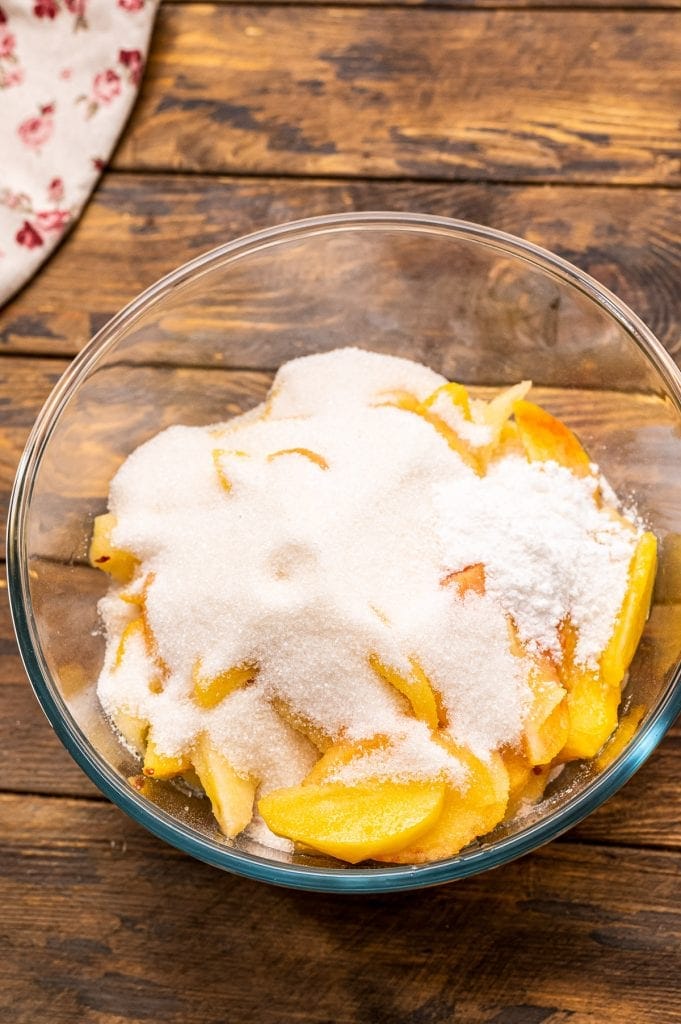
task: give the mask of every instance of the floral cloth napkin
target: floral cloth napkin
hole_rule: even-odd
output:
[[[139,88],[157,0],[0,0],[0,306],[34,273],[78,217],[111,152],[127,118]]]

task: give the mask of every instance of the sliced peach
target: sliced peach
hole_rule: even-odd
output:
[[[391,398],[380,404],[403,410],[418,415],[433,427],[443,438],[452,450],[456,452],[467,465],[479,475],[481,471],[479,461],[470,447],[441,417],[434,413],[422,402],[408,392],[395,392]]]
[[[295,447],[295,448],[279,450],[267,456],[267,460],[270,462],[279,457],[293,454],[304,457],[322,469],[327,470],[329,467],[327,460],[319,454],[309,449],[301,447]]]
[[[471,411],[469,397],[467,389],[462,384],[454,382],[450,382],[436,389],[429,397],[424,400],[423,404],[425,408],[430,408],[445,396],[455,407],[459,409],[465,420],[471,421]]]
[[[122,549],[114,547],[111,540],[111,534],[116,524],[116,517],[109,512],[95,517],[93,527],[93,533],[88,556],[90,564],[108,574],[119,583],[128,583],[134,575],[138,565],[138,560],[130,553]]]
[[[488,402],[482,404],[479,408],[481,421],[491,426],[493,433],[493,444],[500,440],[504,429],[514,411],[515,403],[525,398],[532,386],[532,381],[526,380],[505,389]]]
[[[455,572],[449,573],[440,581],[441,585],[446,586],[455,585],[458,591],[459,596],[463,597],[469,592],[473,592],[481,596],[484,595],[486,582],[485,577],[485,569],[483,563],[475,563]]]
[[[523,751],[530,765],[534,766],[549,764],[564,746],[568,736],[569,720],[566,699],[566,689],[560,684],[555,668],[548,659],[539,659],[530,672],[529,683],[533,693],[532,705],[524,724]]]
[[[619,686],[614,687],[606,683],[599,672],[583,670],[573,672],[567,699],[567,707],[569,723],[567,739],[563,748],[558,755],[560,761],[593,757],[601,748],[616,728],[620,698]]]
[[[203,675],[201,671],[201,660],[194,665],[193,678],[193,697],[200,707],[207,709],[213,708],[230,694],[254,679],[257,672],[257,666],[250,664],[243,664],[234,666],[214,676]]]
[[[419,663],[415,659],[410,658],[411,673],[407,675],[385,665],[377,655],[372,654],[369,658],[369,663],[372,669],[383,679],[405,696],[410,703],[415,716],[434,730],[438,725],[438,711],[436,699],[431,686]]]
[[[204,790],[211,803],[213,813],[223,834],[231,838],[239,834],[251,822],[256,788],[255,781],[238,774],[224,755],[212,743],[206,734],[202,734],[196,742],[192,757],[193,766]]]
[[[144,760],[143,772],[146,776],[158,779],[170,779],[182,774],[190,768],[191,762],[188,754],[171,756],[161,753],[152,737],[147,744]]]
[[[657,541],[654,533],[646,532],[641,536],[633,556],[629,571],[628,588],[611,638],[601,657],[600,666],[603,679],[609,685],[619,687],[628,669],[640,640],[649,613],[657,563]]]
[[[575,435],[564,423],[540,407],[524,400],[513,402],[513,410],[521,441],[529,461],[554,461],[569,469],[576,475],[585,476],[590,473],[590,459]]]
[[[324,854],[352,863],[389,856],[414,841],[434,825],[442,809],[445,792],[444,782],[418,781],[400,782],[369,780],[361,784],[345,785],[339,783],[307,784],[274,791],[259,799],[258,809],[269,828],[276,834],[293,840]]]
[[[620,754],[634,736],[643,716],[645,708],[640,705],[631,708],[621,720],[617,729],[595,762],[597,769],[601,771],[608,767]]]
[[[401,849],[375,857],[380,860],[402,864],[415,864],[439,860],[454,856],[476,839],[492,830],[503,818],[507,806],[509,791],[509,778],[508,773],[499,754],[493,753],[489,761],[481,761],[468,750],[456,746],[442,737],[443,745],[465,765],[469,774],[460,788],[447,783],[442,811],[432,828]]]
[[[505,815],[507,819],[513,818],[523,804],[536,804],[542,798],[548,779],[550,769],[548,765],[531,765],[526,757],[518,750],[510,749],[503,752],[502,759],[509,776],[509,798]]]
[[[149,729],[149,723],[144,719],[139,716],[120,710],[116,710],[112,715],[113,722],[116,728],[130,747],[140,755],[144,750]]]
[[[114,661],[114,670],[120,668],[128,646],[135,636],[139,636],[143,643],[145,640],[145,626],[143,618],[140,616],[128,622],[121,634],[118,644]]]
[[[528,683],[532,693],[532,702],[525,719],[522,743],[522,753],[532,767],[548,764],[554,759],[566,741],[568,732],[568,717],[566,701],[566,690],[560,681],[558,671],[551,658],[528,655],[525,651],[513,619],[508,617],[509,644],[512,655],[526,658],[529,663]]]
[[[388,741],[387,737],[378,736],[371,739],[353,742],[343,741],[329,747],[304,779],[302,784],[318,784],[326,781],[338,770],[352,761],[386,745]]]
[[[281,698],[275,697],[272,701],[272,705],[283,720],[307,739],[322,753],[326,752],[334,743],[334,738],[319,725],[295,710]]]

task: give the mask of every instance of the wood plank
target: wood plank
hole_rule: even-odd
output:
[[[551,9],[568,6],[572,9],[618,9],[637,10],[649,8],[675,10],[680,6],[678,0],[570,0],[569,5],[555,0],[360,0],[334,0],[333,6],[410,6],[441,8],[454,8],[459,10],[478,9],[501,10],[530,9]],[[291,5],[301,1],[299,0],[250,0],[254,5],[259,3]],[[171,3],[187,4],[205,3],[205,0],[163,0],[166,4]],[[301,0],[307,5],[329,6],[328,0]],[[243,0],[212,0],[217,4],[243,3]]]
[[[0,799],[0,833],[2,837],[0,1007],[14,1024],[91,1022],[101,1024],[156,1020],[177,1024],[222,1024],[226,1021],[257,1021],[263,1024],[364,1024],[368,1021],[395,1024],[564,1024],[636,1024],[677,1022],[681,937],[679,854],[590,848],[561,843],[486,875],[415,894],[353,898],[285,891],[221,873],[167,848],[106,804],[5,797]]]
[[[217,245],[252,230],[304,216],[356,210],[389,209],[437,214],[481,222],[525,237],[574,261],[630,303],[674,354],[681,352],[681,313],[677,299],[677,268],[681,262],[681,205],[676,191],[660,190],[448,184],[437,185],[376,182],[345,182],[253,180],[239,181],[188,177],[108,174],[75,230],[38,276],[0,315],[0,352],[72,356],[94,332],[138,292],[175,267]],[[83,270],[86,266],[95,286],[83,289]]]
[[[681,181],[681,137],[676,113],[681,101],[681,80],[678,75],[678,12],[610,12],[607,18],[590,11],[476,11],[195,4],[161,8],[141,97],[114,161],[118,169],[169,169],[239,173],[400,177],[457,180],[567,181],[669,184]]]

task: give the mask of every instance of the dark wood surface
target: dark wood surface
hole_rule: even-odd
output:
[[[639,312],[677,358],[681,358],[681,132],[679,128],[681,11],[677,2],[586,0],[558,5],[548,0],[444,0],[440,3],[185,3],[162,7],[143,94],[115,157],[83,219],[43,271],[0,314],[0,521],[4,522],[11,479],[33,419],[70,358],[109,317],[147,285],[185,260],[240,234],[292,218],[342,210],[393,209],[429,212],[475,220],[527,237],[568,257],[608,285]],[[126,1024],[161,1020],[173,1024],[530,1024],[671,1024],[681,1017],[681,726],[677,724],[637,777],[579,827],[541,851],[489,874],[440,889],[394,897],[338,898],[277,890],[227,875],[190,860],[142,831],[100,795],[66,754],[38,709],[19,662],[3,595],[0,617],[0,1024]],[[234,385],[235,393],[254,395],[266,379],[254,364]],[[190,368],[168,371],[190,381]]]

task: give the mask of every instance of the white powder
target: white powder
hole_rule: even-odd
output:
[[[597,476],[580,478],[553,462],[529,462],[519,457],[510,457],[491,463],[486,476],[438,486],[436,502],[440,515],[440,530],[451,572],[479,562],[485,565],[486,591],[514,618],[521,637],[529,648],[560,654],[558,627],[568,616],[578,631],[576,662],[592,667],[609,640],[627,584],[628,570],[640,532],[633,520],[629,528],[607,508],[598,508],[594,496],[601,480]]]
[[[444,780],[460,787],[464,784],[467,772],[461,761],[431,740],[430,734],[424,723],[413,721],[405,723],[405,732],[392,737],[390,745],[367,751],[348,763],[337,768],[329,774],[329,780],[351,784],[366,779],[404,781],[424,777]]]
[[[435,414],[454,430],[457,435],[473,447],[482,447],[491,443],[494,435],[493,429],[489,424],[466,419],[462,411],[449,397],[445,392],[441,392],[429,408],[431,412]]]
[[[131,637],[120,660],[116,656],[123,627],[139,612],[114,591],[100,604],[109,645],[97,692],[107,713],[127,712],[149,720],[155,744],[168,755],[187,749],[197,734],[206,730],[238,772],[258,777],[262,792],[303,779],[319,754],[291,723],[336,740],[387,736],[392,742],[338,771],[338,778],[436,776],[463,779],[463,768],[415,721],[406,699],[370,668],[369,656],[408,676],[416,660],[438,693],[452,738],[482,757],[520,737],[530,698],[527,662],[509,651],[506,614],[512,614],[528,647],[556,650],[556,626],[568,613],[579,630],[578,656],[587,663],[606,643],[626,587],[626,571],[637,535],[594,505],[595,480],[579,480],[555,464],[529,464],[515,457],[496,461],[481,480],[423,417],[383,404],[389,393],[404,390],[423,400],[446,381],[419,364],[351,349],[291,361],[278,372],[268,402],[241,418],[204,428],[171,427],[133,452],[112,481],[109,506],[117,519],[112,541],[141,560],[137,589],[145,586],[147,619],[166,670],[162,693],[148,686],[158,671],[140,633]],[[199,660],[205,677],[244,663],[258,666],[255,680],[207,712],[192,700],[192,671]],[[441,585],[447,574],[479,561],[485,563],[487,593],[460,596],[456,587]],[[447,422],[475,445],[488,443],[487,428],[452,417]],[[252,834],[268,838],[264,824],[256,821]]]

